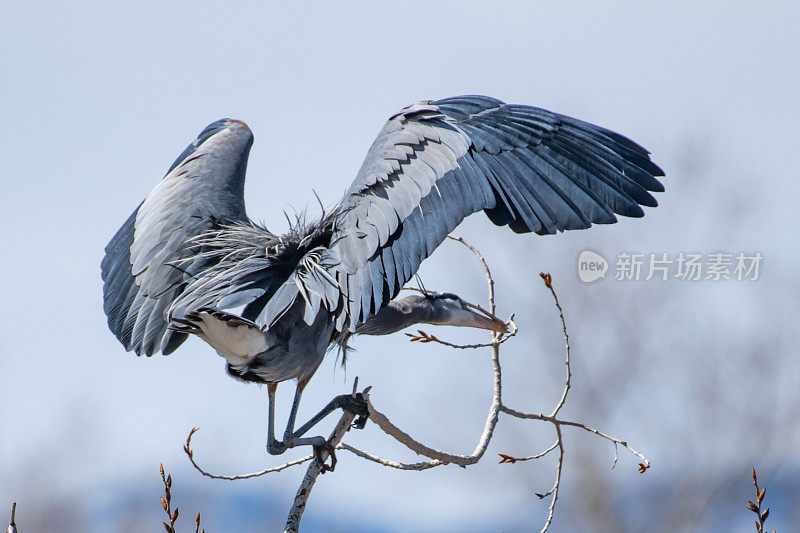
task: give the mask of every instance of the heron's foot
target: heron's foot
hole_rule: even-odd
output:
[[[270,455],[281,455],[287,450],[287,446],[282,442],[272,439],[274,440],[269,440],[267,446],[267,450]]]
[[[353,395],[341,395],[336,397],[335,401],[343,410],[348,412],[357,416],[352,425],[353,428],[360,429],[364,428],[369,417],[369,413],[367,400],[365,394],[360,392]]]
[[[323,474],[328,471],[334,471],[337,461],[334,447],[322,436],[300,438],[289,435],[285,435],[283,444],[285,445],[285,448],[293,448],[297,446],[308,445],[313,446],[315,459],[319,465]],[[327,452],[331,459],[330,465],[326,464],[323,456],[323,452]]]
[[[337,462],[337,458],[335,452],[335,448],[327,440],[323,440],[323,443],[313,445],[315,458],[320,468],[320,473],[323,474],[329,471],[334,471]],[[322,455],[323,451],[327,452],[331,460],[330,467],[325,461]]]

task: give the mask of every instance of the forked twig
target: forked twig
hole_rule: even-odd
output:
[[[571,421],[561,420],[555,417],[565,404],[571,385],[571,369],[569,336],[563,311],[552,283],[552,276],[548,273],[540,273],[541,278],[553,297],[554,303],[559,312],[565,344],[565,360],[566,374],[565,383],[561,396],[550,415],[525,413],[514,410],[504,405],[501,408],[504,413],[522,419],[531,419],[545,421],[553,424],[556,434],[556,442],[543,452],[527,457],[518,458],[505,454],[500,454],[500,463],[512,463],[540,458],[558,447],[559,453],[556,466],[556,478],[554,484],[550,490],[543,494],[535,493],[541,499],[551,495],[547,518],[541,532],[546,532],[552,522],[559,491],[563,467],[564,452],[562,426],[571,426],[580,428],[606,439],[614,443],[615,450],[612,470],[616,465],[618,457],[617,452],[617,446],[621,444],[643,461],[639,464],[639,472],[644,473],[650,466],[649,460],[642,454],[623,441],[580,423]]]

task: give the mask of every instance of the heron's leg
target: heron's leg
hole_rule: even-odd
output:
[[[369,414],[366,400],[361,392],[356,395],[340,395],[327,404],[323,409],[297,430],[293,429],[295,418],[290,418],[290,425],[285,436],[284,441],[288,447],[306,444],[313,445],[317,459],[322,468],[322,472],[334,469],[337,461],[334,448],[327,440],[320,436],[316,437],[302,437],[305,433],[335,410],[341,408],[357,415],[358,419],[353,423],[353,427],[360,429],[364,427]],[[327,466],[321,458],[322,448],[331,456],[331,465]]]
[[[322,436],[302,439],[298,438],[293,438],[290,433],[290,428],[293,427],[300,398],[305,383],[299,385],[296,393],[285,436],[285,442],[277,441],[274,435],[274,425],[275,395],[277,387],[277,383],[268,383],[268,442],[267,449],[269,454],[278,455],[283,453],[289,448],[301,445],[313,445],[317,459],[323,466],[323,473],[328,470],[333,470],[336,461],[334,449]],[[332,458],[332,463],[329,468],[321,458],[321,450],[326,449]]]
[[[285,431],[284,436],[284,440],[290,440],[294,436],[294,427],[297,413],[302,393],[308,381],[306,380],[298,380],[295,395]]]
[[[359,418],[354,422],[353,426],[359,429],[363,428],[369,416],[367,405],[362,393],[357,393],[355,396],[351,395],[339,395],[332,400],[321,410],[302,426],[292,433],[292,437],[300,437],[335,410],[341,408],[346,411],[356,414]]]
[[[318,413],[296,431],[294,427],[298,408],[302,393],[308,381],[300,380],[297,385],[297,389],[284,436],[284,445],[289,448],[301,445],[313,445],[317,459],[322,466],[324,471],[333,470],[337,461],[334,448],[322,436],[301,438],[304,434],[336,409],[341,408],[355,414],[359,417],[353,425],[358,428],[363,428],[369,415],[366,401],[362,393],[355,395],[341,395],[336,397]],[[331,466],[325,465],[321,458],[322,449],[328,452],[331,458]]]
[[[297,386],[295,396],[284,435],[284,442],[281,444],[286,448],[292,448],[297,446],[308,445],[313,445],[316,459],[321,466],[322,474],[329,470],[333,472],[337,460],[335,454],[335,450],[325,438],[321,436],[301,438],[294,431],[294,427],[301,396],[308,380],[299,380]],[[330,467],[323,462],[321,453],[323,449],[328,452],[331,459]]]
[[[268,438],[267,451],[272,455],[278,455],[283,453],[287,448],[283,443],[276,440],[274,434],[275,395],[277,387],[277,383],[267,383],[268,393]]]

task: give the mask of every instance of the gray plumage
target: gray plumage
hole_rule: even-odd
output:
[[[391,303],[422,263],[465,217],[482,210],[495,225],[508,225],[514,232],[546,234],[616,222],[616,215],[642,217],[642,206],[658,205],[648,191],[664,191],[656,177],[664,175],[643,147],[610,130],[538,108],[508,104],[483,96],[467,96],[415,103],[392,116],[374,141],[358,174],[333,211],[310,223],[298,219],[285,235],[278,236],[247,219],[243,196],[246,163],[253,137],[245,123],[225,118],[208,126],[184,152],[108,244],[102,266],[104,305],[110,328],[126,348],[139,354],[172,353],[190,333],[200,336],[226,358],[228,373],[239,379],[271,384],[297,377],[298,389],[286,439],[299,442],[291,429],[300,392],[320,364],[327,348],[355,333],[386,334],[418,321],[495,328],[459,311],[452,298],[426,298]],[[425,306],[449,307],[448,321],[436,322]],[[402,312],[405,305],[417,306],[409,313]]]
[[[246,126],[236,123],[220,128],[221,120],[207,128],[174,163],[168,173],[139,206],[109,243],[101,267],[104,284],[104,308],[109,320],[109,327],[126,348],[140,354],[171,353],[185,340],[186,334],[168,329],[166,318],[168,309],[194,275],[204,267],[202,262],[176,269],[175,262],[191,254],[186,244],[189,240],[215,227],[219,222],[247,221],[243,197],[244,177],[252,136]],[[206,137],[207,131],[214,131],[213,135]]]

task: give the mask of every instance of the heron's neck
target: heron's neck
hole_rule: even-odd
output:
[[[356,333],[368,335],[385,335],[393,333],[412,325],[420,323],[433,323],[435,312],[432,306],[411,305],[402,299],[395,301],[391,301],[377,313],[367,318],[364,323],[357,327]]]

